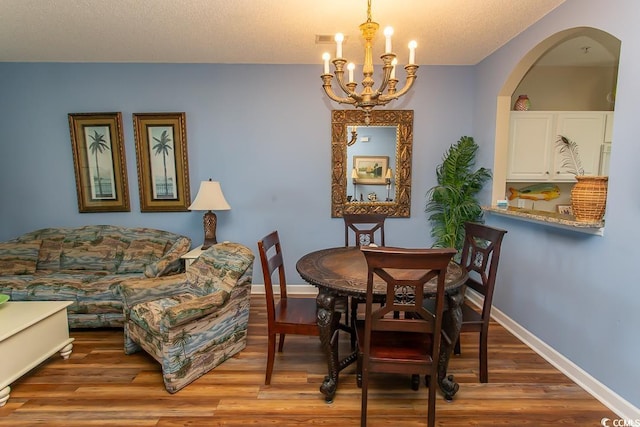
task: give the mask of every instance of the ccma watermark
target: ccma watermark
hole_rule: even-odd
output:
[[[634,419],[636,420],[628,419],[614,419],[612,420],[608,418],[601,418],[601,425],[604,427],[640,427],[640,419]]]

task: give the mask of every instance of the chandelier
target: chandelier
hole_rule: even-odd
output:
[[[415,63],[415,49],[418,45],[414,40],[409,43],[409,62],[404,68],[406,72],[406,83],[399,92],[396,88],[398,81],[395,75],[395,69],[397,62],[396,55],[392,51],[391,44],[392,28],[388,27],[384,29],[385,41],[385,52],[381,57],[383,64],[383,79],[378,89],[373,90],[374,82],[372,77],[374,72],[372,50],[372,42],[379,27],[378,23],[372,21],[371,14],[371,0],[368,0],[367,21],[358,26],[365,41],[365,53],[363,71],[362,91],[358,94],[355,90],[357,85],[354,80],[353,74],[355,66],[352,62],[347,65],[348,75],[348,83],[344,81],[344,70],[347,60],[342,57],[342,43],[344,39],[344,35],[340,33],[335,34],[336,48],[336,57],[332,62],[335,68],[333,76],[330,72],[329,66],[330,54],[325,52],[322,57],[324,64],[324,71],[321,77],[323,81],[323,87],[328,97],[337,103],[348,104],[363,109],[365,116],[365,124],[370,124],[370,112],[374,107],[386,105],[392,100],[397,99],[406,94],[414,83],[418,67]],[[341,98],[334,93],[331,83],[334,75],[339,85],[346,96]],[[383,93],[387,88],[387,94]]]

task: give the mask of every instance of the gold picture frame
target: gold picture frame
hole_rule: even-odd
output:
[[[184,112],[177,113],[133,113],[134,129],[136,147],[137,167],[141,212],[158,212],[187,211],[190,204],[189,172],[188,165],[186,133],[186,117]]]
[[[121,113],[117,112],[107,113],[68,113],[79,212],[83,213],[104,212],[130,212],[127,173],[123,143],[124,139],[123,134]]]
[[[392,152],[395,153],[395,161],[389,163],[395,167],[391,184],[394,190],[392,200],[377,200],[353,201],[348,198],[347,188],[351,186],[353,180],[352,176],[353,168],[348,151],[350,135],[348,128],[367,126],[364,122],[364,111],[355,109],[350,110],[332,110],[331,115],[331,217],[339,218],[346,214],[384,214],[390,217],[407,218],[411,216],[412,160],[414,110],[388,110],[384,109],[371,111],[369,126],[395,127],[396,135]]]

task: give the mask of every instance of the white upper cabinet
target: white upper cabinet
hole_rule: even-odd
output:
[[[579,156],[584,170],[584,175],[598,175],[599,171],[600,156],[605,132],[605,113],[601,112],[563,112],[557,114],[557,130],[556,135],[561,135],[577,143]],[[556,175],[559,179],[568,181],[573,180],[574,175],[568,173],[559,166],[562,162],[562,156],[555,152]]]
[[[510,133],[508,153],[508,162],[507,179],[515,181],[544,181],[549,180],[554,131],[554,115],[550,113],[522,111],[524,112],[512,112],[510,120]]]
[[[603,169],[601,164],[607,118],[611,123],[613,115],[609,112],[567,112],[520,111],[511,113],[507,181],[542,181],[575,182],[574,175],[562,167],[563,157],[559,152],[556,142],[561,135],[576,143],[585,175],[598,175]]]

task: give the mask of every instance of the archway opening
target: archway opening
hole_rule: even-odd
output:
[[[510,127],[510,119],[515,101],[523,91],[534,91],[528,94],[532,103],[531,110],[566,111],[613,111],[615,99],[620,40],[608,33],[591,27],[577,27],[554,34],[541,42],[528,52],[516,65],[499,92],[496,107],[496,126],[492,194],[492,200],[504,199],[507,194]]]

